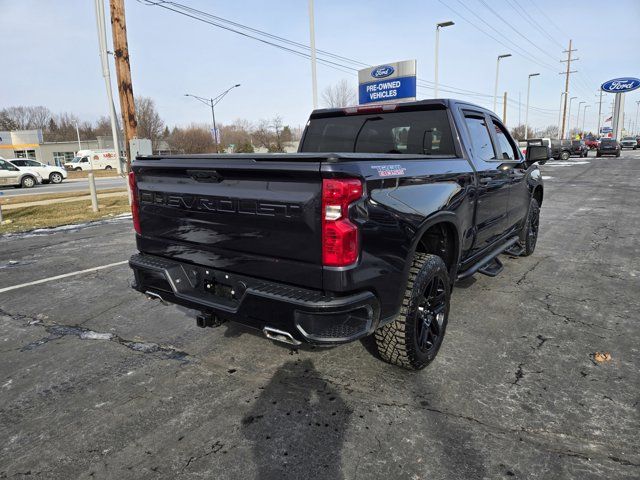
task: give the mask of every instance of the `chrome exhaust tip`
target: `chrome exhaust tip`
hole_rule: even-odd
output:
[[[149,300],[159,300],[161,304],[165,305],[169,304],[164,300],[160,294],[150,291],[145,291],[145,294]]]
[[[266,337],[271,340],[280,342],[285,343],[290,345],[299,346],[303,342],[294,339],[290,333],[283,331],[270,327],[264,327],[263,332]]]

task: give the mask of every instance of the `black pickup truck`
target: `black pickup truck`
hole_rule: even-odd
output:
[[[410,369],[422,369],[436,356],[446,330],[453,284],[478,272],[493,276],[503,268],[496,256],[508,250],[512,255],[531,255],[536,244],[543,193],[542,177],[535,163],[548,159],[547,146],[529,146],[525,159],[505,127],[492,112],[472,104],[446,99],[391,105],[313,111],[296,154],[149,156],[134,160],[129,182],[133,193],[133,217],[139,253],[129,260],[135,275],[134,288],[147,295],[198,310],[198,326],[216,326],[229,319],[261,330],[267,338],[292,344],[334,345],[365,338],[383,360]]]

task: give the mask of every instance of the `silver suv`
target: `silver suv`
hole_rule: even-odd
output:
[[[5,186],[9,186],[31,188],[43,181],[41,175],[35,172],[22,171],[4,159],[0,159],[0,187]]]

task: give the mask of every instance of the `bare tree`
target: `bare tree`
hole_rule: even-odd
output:
[[[154,100],[148,97],[138,96],[135,99],[135,103],[138,138],[147,138],[151,140],[153,148],[157,149],[158,142],[162,139],[165,126],[164,122],[157,111]]]
[[[331,108],[341,108],[354,105],[357,103],[356,91],[346,79],[343,79],[336,84],[325,88],[322,93],[322,100],[326,107]]]
[[[511,130],[511,135],[518,141],[524,141],[525,139],[525,126],[526,125],[522,124],[515,127]],[[532,138],[534,134],[533,130],[531,128],[527,128],[527,136],[528,138]]]
[[[234,145],[235,152],[237,152],[240,145],[244,145],[243,149],[247,150],[246,144],[251,145],[251,137],[252,125],[246,120],[238,119],[229,125],[220,125],[220,131],[221,143],[224,148],[228,148],[229,145]]]
[[[540,137],[549,138],[558,138],[559,130],[558,126],[556,125],[549,125],[540,132]]]
[[[51,111],[47,108],[43,106],[18,106],[16,107],[9,107],[2,110],[2,117],[7,119],[17,130],[44,129],[48,126],[50,118],[52,117]]]
[[[171,149],[185,154],[204,153],[210,153],[215,151],[215,144],[209,126],[192,124],[186,128],[181,128],[175,127],[172,132],[168,140]]]

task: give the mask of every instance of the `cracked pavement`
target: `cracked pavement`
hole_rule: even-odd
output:
[[[455,287],[447,335],[439,357],[423,372],[407,372],[373,359],[359,342],[337,348],[289,350],[233,323],[213,329],[197,329],[193,312],[148,300],[127,286],[131,276],[126,264],[0,294],[0,478],[76,478],[373,479],[499,479],[640,479],[640,345],[637,322],[640,311],[640,195],[640,152],[624,152],[620,159],[588,157],[589,164],[541,167],[547,180],[537,252],[527,259],[503,255],[505,269],[496,279],[477,275]],[[36,235],[0,237],[0,288],[128,259],[135,247],[129,219]],[[597,363],[594,352],[610,352],[611,362]]]

